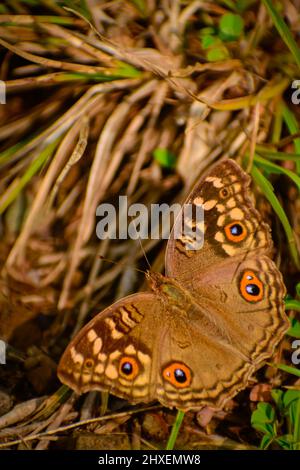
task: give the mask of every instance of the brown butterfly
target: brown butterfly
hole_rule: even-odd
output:
[[[251,201],[248,187],[251,180],[233,160],[227,159],[215,165],[194,188],[186,202],[204,207],[204,246],[199,250],[190,250],[186,238],[176,239],[172,230],[166,252],[166,276],[148,271],[146,276],[152,291],[134,294],[120,300],[97,315],[85,326],[71,342],[64,353],[58,367],[58,375],[61,381],[80,394],[94,389],[106,391],[135,403],[157,400],[167,407],[176,407],[181,410],[198,409],[207,406],[218,408],[244,388],[253,374],[273,352],[289,326],[284,307],[285,288],[281,275],[273,261],[269,257],[272,244],[269,227],[264,223]],[[179,213],[176,223],[183,218],[183,213]]]

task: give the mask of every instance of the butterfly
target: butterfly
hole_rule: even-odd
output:
[[[184,410],[198,410],[206,406],[219,409],[246,386],[253,374],[272,354],[289,326],[284,307],[285,288],[281,274],[270,257],[272,242],[268,225],[263,222],[252,202],[249,188],[250,178],[233,159],[224,159],[212,167],[198,182],[185,202],[204,209],[204,225],[192,219],[191,224],[203,232],[204,242],[201,249],[191,251],[187,237],[176,238],[173,228],[167,246],[165,260],[166,275],[149,271],[145,274],[151,291],[133,294],[119,300],[94,317],[71,341],[59,362],[58,373],[60,380],[79,394],[93,390],[107,391],[132,403],[149,402],[157,400],[164,406]],[[184,215],[180,212],[173,227],[182,221]]]

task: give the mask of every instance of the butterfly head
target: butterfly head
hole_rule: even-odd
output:
[[[154,271],[147,270],[146,274],[146,278],[148,283],[150,287],[154,292],[159,291],[161,290],[161,286],[166,283],[166,277],[163,275],[157,272],[152,272]]]
[[[168,294],[170,289],[171,290],[176,289],[177,285],[176,281],[173,279],[163,275],[157,272],[155,272],[148,270],[146,273],[146,278],[150,287],[154,292],[158,292],[160,295],[163,294]]]

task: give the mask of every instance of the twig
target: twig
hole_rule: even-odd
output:
[[[116,413],[96,418],[89,419],[68,425],[59,427],[45,432],[29,436],[24,437],[23,439],[19,439],[12,441],[6,443],[0,444],[0,448],[4,448],[16,445],[25,442],[43,438],[54,435],[58,433],[70,430],[78,427],[111,419],[119,418],[123,416],[137,414],[135,413],[140,413],[146,411],[150,411],[154,409],[161,408],[161,405],[155,405],[157,406],[145,407],[121,413]]]

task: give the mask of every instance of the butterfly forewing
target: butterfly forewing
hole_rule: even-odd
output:
[[[189,250],[189,244],[183,234],[181,238],[174,239],[174,230],[172,231],[166,252],[166,274],[177,279],[190,281],[194,276],[200,277],[205,270],[211,268],[216,270],[220,264],[232,258],[242,259],[254,253],[263,252],[269,252],[272,246],[269,227],[261,219],[251,200],[249,191],[250,177],[232,160],[225,160],[213,167],[208,174],[202,178],[192,191],[185,202],[186,204],[199,205],[204,208],[204,246],[198,250]],[[185,215],[182,211],[178,216],[179,221]],[[203,224],[199,225],[198,230],[203,230]]]

